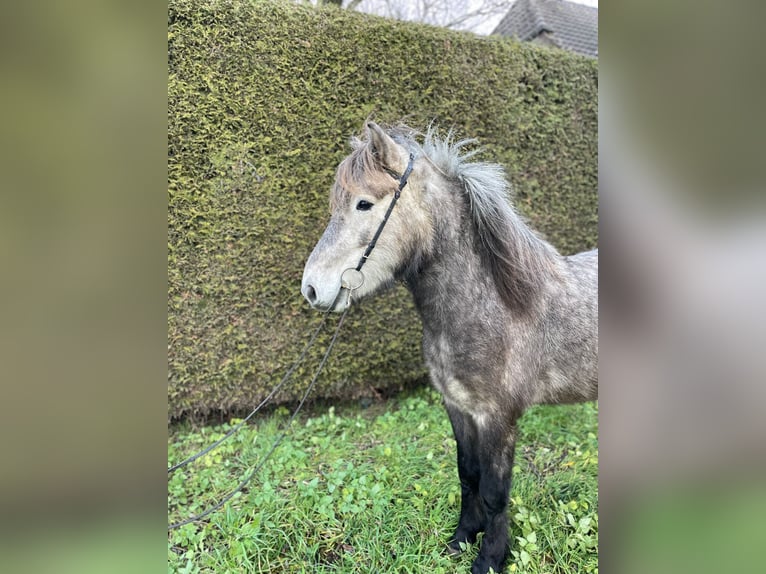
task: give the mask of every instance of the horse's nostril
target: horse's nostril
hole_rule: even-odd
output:
[[[306,297],[310,304],[315,304],[317,300],[317,295],[315,290],[313,286],[309,284],[306,288]]]

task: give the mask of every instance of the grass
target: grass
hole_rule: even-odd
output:
[[[242,572],[339,573],[467,573],[478,549],[476,544],[457,558],[446,554],[445,544],[457,524],[460,500],[452,431],[438,394],[426,387],[366,409],[351,406],[320,408],[294,422],[286,438],[247,489],[203,523],[193,523],[168,533],[168,572],[177,574]],[[596,404],[533,408],[521,419],[510,506],[512,554],[505,571],[524,573],[598,572],[597,476],[598,472],[597,408]],[[283,407],[236,434],[211,453],[171,476],[168,486],[169,520],[174,522],[207,508],[236,486],[270,446],[290,414]],[[169,464],[173,464],[223,435],[232,423],[193,430],[188,425],[172,428],[168,444]]]

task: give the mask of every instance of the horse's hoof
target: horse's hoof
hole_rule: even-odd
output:
[[[476,539],[476,534],[472,535],[468,533],[458,530],[447,545],[448,551],[451,554],[456,555],[461,553],[466,549],[467,545],[475,543]]]
[[[486,574],[493,572],[496,574],[501,574],[503,570],[503,563],[486,559],[479,556],[473,563],[471,567],[471,574]]]
[[[467,543],[466,541],[458,541],[456,538],[447,543],[447,552],[452,555],[459,555],[465,550]]]
[[[455,542],[451,542],[447,544],[447,553],[450,555],[456,556],[462,553],[463,551],[459,546],[459,544]]]

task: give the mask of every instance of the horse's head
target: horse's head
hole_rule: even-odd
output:
[[[354,271],[382,221],[408,165],[411,151],[405,147],[406,142],[398,143],[377,124],[371,122],[366,125],[365,138],[352,140],[353,152],[339,165],[330,196],[331,212],[330,222],[306,263],[302,284],[302,293],[314,309],[344,311],[351,303],[349,286],[341,282],[352,282],[353,298],[357,299],[369,296],[391,285],[411,263],[418,252],[418,246],[426,240],[429,221],[426,211],[422,209],[417,170],[413,171],[374,248],[365,262],[360,276]]]

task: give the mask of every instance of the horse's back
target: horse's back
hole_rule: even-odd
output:
[[[593,289],[597,294],[598,278],[598,248],[592,250],[578,253],[565,258],[577,279]]]
[[[546,368],[541,372],[543,388],[540,401],[554,403],[593,400],[597,398],[598,362],[598,249],[565,257],[562,283],[555,288],[548,307],[544,326],[549,354],[544,361]]]

